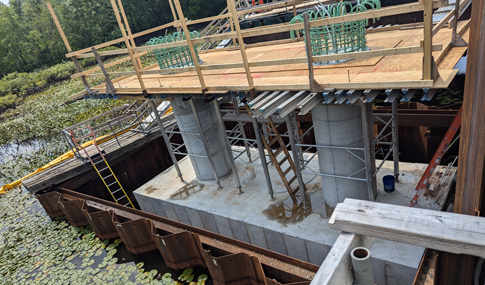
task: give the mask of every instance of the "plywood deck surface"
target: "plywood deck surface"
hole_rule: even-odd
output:
[[[314,71],[317,82],[321,84],[386,82],[403,81],[410,82],[422,79],[422,53],[356,59],[337,64],[322,66],[315,66]],[[279,91],[276,85],[287,84],[309,84],[307,64],[286,64],[282,65],[259,67],[250,67],[255,86],[275,86],[275,91]],[[367,34],[367,44],[370,50],[375,50],[399,47],[419,46],[423,36],[423,28],[376,32]],[[270,60],[287,59],[306,56],[304,42],[298,42],[256,47],[250,47],[246,49],[249,62]],[[206,70],[202,71],[205,82],[208,87],[215,87],[231,86],[233,90],[248,91],[248,85],[244,68],[233,68],[230,69]],[[141,75],[147,88],[169,87],[174,88],[201,87],[196,71],[170,74]],[[441,77],[435,82],[434,88],[446,88],[456,73],[453,68],[466,50],[465,46],[450,49],[438,66]],[[224,50],[198,54],[203,62],[200,66],[218,64],[241,63],[242,59],[240,50]],[[451,39],[452,30],[444,27],[433,38],[433,44],[443,44],[443,51]],[[136,76],[131,76],[119,81],[119,86],[130,88],[141,88]],[[437,51],[432,53],[435,59],[439,56],[442,51]],[[464,30],[463,39],[468,40],[468,30]],[[465,26],[465,22],[460,22],[458,29]],[[104,88],[103,84],[94,89]],[[117,88],[118,92],[122,92],[123,88]]]

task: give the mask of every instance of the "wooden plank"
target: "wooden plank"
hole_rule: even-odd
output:
[[[117,91],[116,90],[113,84],[111,81],[110,77],[107,72],[101,59],[97,53],[96,49],[94,47],[92,48],[93,54],[94,54],[98,64],[105,78],[106,82],[106,91],[111,94]]]
[[[93,68],[83,72],[72,75],[71,74],[71,79],[75,79],[85,75],[88,75],[94,72],[102,70],[101,69],[98,65],[98,67]],[[110,68],[108,67],[114,66],[121,63],[131,60],[131,58],[129,57],[124,57],[126,58],[119,59],[115,61],[105,64],[105,68]],[[148,53],[146,52],[142,52],[138,54],[138,56],[142,56]]]
[[[456,8],[453,8],[439,23],[435,25],[435,26],[432,30],[432,35],[433,37],[438,33],[440,29],[446,25],[455,14]],[[460,6],[459,10],[463,8],[467,3],[471,1],[472,0],[464,0],[460,2]],[[457,1],[456,3],[458,4],[458,0]]]
[[[72,54],[72,49],[67,39],[55,13],[50,3],[47,3],[47,6],[50,13],[62,38],[68,52]],[[91,92],[90,86],[85,78],[86,77],[81,77],[81,79],[85,88],[88,93]],[[78,72],[82,72],[83,71],[78,62],[76,58],[74,56],[73,61],[73,62]]]
[[[306,13],[304,15],[304,19],[305,41],[305,45],[307,61],[310,90],[312,92],[316,92],[318,91],[316,86],[315,85],[314,73],[313,62],[313,56],[311,38],[310,32],[309,15],[310,14]]]
[[[197,56],[195,52],[191,37],[185,21],[184,15],[180,4],[179,0],[174,0],[175,7],[179,17],[181,20],[182,27],[186,38],[186,43],[189,49],[197,74],[200,83],[203,90],[207,88],[206,87],[202,73],[199,67],[199,64]]]
[[[227,39],[231,39],[238,35],[234,32],[231,32],[227,33],[208,36],[200,38],[191,39],[192,43],[193,44],[197,44],[201,43],[217,41]],[[151,50],[163,48],[170,48],[175,47],[186,46],[187,42],[185,40],[171,43],[167,43],[155,45],[145,46],[134,48],[134,50],[139,51]]]
[[[356,234],[343,232],[339,236],[321,266],[312,280],[311,284],[317,285],[352,285],[354,281],[350,253],[355,247],[364,247],[370,249],[374,242],[374,238],[358,235]]]
[[[173,5],[172,0],[168,0],[170,7],[173,17],[174,21],[177,21],[177,13],[176,13]]]
[[[339,54],[319,56],[313,57],[313,62],[328,61],[345,60],[376,57],[417,53],[422,52],[423,48],[419,46],[414,46],[410,47],[403,47],[368,51]],[[283,65],[307,63],[308,59],[305,57],[300,57],[298,58],[293,58],[277,60],[273,60],[250,62],[248,63],[249,67],[257,67],[277,65]],[[200,65],[202,71],[222,69],[245,68],[244,63],[232,63],[228,64]],[[140,71],[141,74],[160,74],[163,72],[178,72],[195,71],[195,67],[185,67],[181,68],[174,68],[158,70]],[[120,73],[110,73],[111,76],[136,75],[132,72],[122,72]],[[442,51],[442,44],[436,44],[432,46],[433,51]],[[73,75],[72,78],[77,78],[82,74],[87,75],[92,72],[85,71],[84,73]],[[88,76],[88,78],[95,77],[103,77],[99,74]],[[107,67],[115,64],[107,64]],[[95,71],[100,70],[97,67],[96,70],[91,69]]]
[[[126,46],[133,64],[137,77],[143,93],[146,93],[145,89],[146,89],[142,78],[140,72],[139,74],[139,69],[136,63],[136,58],[135,58],[132,50],[130,47],[130,43],[127,37],[126,32],[121,21],[120,15],[115,0],[110,0],[120,29],[124,39],[125,43]]]
[[[84,57],[79,57],[83,54],[90,51],[91,51],[92,46],[87,48],[76,51],[75,52],[66,54],[66,58],[75,57],[79,58],[83,58]],[[119,43],[123,42],[124,40],[125,39],[122,38],[118,39],[107,42],[93,46],[94,47],[97,49],[100,49],[109,46]],[[92,57],[94,57],[94,55],[89,56]]]
[[[485,257],[485,219],[477,217],[437,211],[399,206],[353,199],[345,199],[344,203],[339,203],[335,209],[329,221],[329,228],[344,231],[415,245],[458,254],[467,254],[481,257]]]
[[[88,94],[90,94],[85,90],[83,91],[82,91],[73,95],[70,96],[70,99],[73,100],[84,96]]]
[[[467,75],[465,81],[462,124],[461,129],[460,149],[458,162],[460,166],[458,171],[457,190],[455,201],[455,212],[471,215],[477,215],[484,210],[483,203],[483,199],[485,192],[484,182],[483,178],[485,174],[485,132],[482,127],[485,121],[485,95],[483,91],[485,88],[485,73],[483,64],[476,64],[485,62],[485,2],[479,0],[477,3],[473,2],[472,17],[472,22],[470,31],[467,66]]]
[[[135,38],[161,30],[167,28],[177,25],[181,25],[180,24],[177,20],[177,22],[171,22],[157,27],[140,32],[132,35],[132,38]],[[99,49],[119,43],[123,42],[125,38],[120,38],[108,42],[93,46],[94,47],[98,50]],[[75,52],[66,54],[67,58],[71,57],[76,56],[79,58],[80,55],[85,53],[90,52],[92,47],[87,48],[76,51]],[[129,53],[127,52],[127,50],[125,54]],[[100,55],[103,56],[103,54]],[[94,56],[89,56],[92,57]]]
[[[374,28],[370,28],[366,29],[366,34],[381,32],[388,31],[396,30],[413,29],[423,28],[423,22],[416,22],[418,23],[403,24],[390,26],[388,27]]]
[[[46,3],[47,7],[53,19],[58,30],[65,45],[68,51],[72,51],[72,49],[68,41],[55,13],[50,3]]]
[[[232,15],[232,20],[233,20],[236,31],[238,41],[242,58],[245,70],[248,83],[250,91],[254,89],[254,85],[253,78],[252,78],[245,47],[243,39],[241,33],[238,16],[236,12],[234,0],[227,0],[228,10]]]
[[[478,64],[485,60],[485,1],[474,1],[472,11],[468,50],[467,73],[465,80],[461,135],[458,162],[460,166],[458,170],[454,212],[464,214],[482,216],[485,210],[484,203],[485,185],[484,181],[485,167],[485,133],[482,128],[485,117],[483,110],[485,104],[484,95],[485,74],[483,64]],[[439,253],[437,263],[436,280],[440,285],[463,284],[472,284],[476,261],[475,257],[446,253]]]
[[[265,46],[281,44],[296,42],[298,41],[298,39],[292,40],[294,39],[285,39],[281,40],[269,41],[259,43],[249,44],[244,45],[247,49],[250,48]],[[215,52],[237,50],[240,48],[238,47],[229,47],[225,48],[217,49],[203,50],[199,51],[199,54],[210,53]]]
[[[190,22],[186,22],[187,25],[191,25],[198,24],[210,21],[227,18],[233,17],[229,14],[221,14],[223,15],[218,15],[216,16],[199,19],[195,20],[191,20]]]
[[[433,13],[432,0],[424,0],[424,9],[423,13],[424,21],[424,30],[423,53],[423,80],[432,80],[433,67],[432,44],[432,15]]]
[[[402,47],[385,49],[357,52],[341,54],[330,55],[318,56],[313,57],[314,62],[328,61],[347,60],[353,59],[368,58],[384,56],[400,55],[407,54],[418,53],[423,52],[423,48],[419,46],[413,46],[409,47]],[[432,51],[442,51],[442,44],[436,44],[432,46]]]
[[[172,27],[177,27],[181,25],[179,20],[176,21],[172,22],[156,27],[143,31],[134,34],[129,38],[135,38],[148,34],[164,29],[166,29]]]
[[[129,53],[128,49],[124,48],[126,49],[120,49],[112,50],[108,51],[98,52],[99,56],[107,56],[118,55],[122,55],[129,54]],[[94,57],[93,53],[86,53],[78,55],[77,54],[76,58],[90,58]]]
[[[130,28],[127,17],[126,16],[121,0],[118,0],[118,4],[121,12],[122,18],[124,22],[124,25],[128,33],[128,37],[130,42],[131,42],[131,47],[136,47],[136,45],[133,37],[132,36],[131,28]],[[134,64],[138,64],[138,66],[140,69],[144,67],[143,66],[141,60],[138,56],[138,52],[136,51],[134,51],[135,56],[136,58],[136,62],[135,60]]]

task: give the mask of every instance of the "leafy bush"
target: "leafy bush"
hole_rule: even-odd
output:
[[[15,101],[17,98],[17,96],[12,94],[7,95],[2,97],[0,97],[0,110],[4,108],[6,108],[14,105]]]
[[[75,65],[71,62],[67,62],[58,64],[46,69],[30,73],[20,73],[16,72],[8,74],[0,80],[0,96],[6,96],[10,94],[18,95],[22,96],[29,95],[42,90],[50,84],[67,79],[75,72]]]

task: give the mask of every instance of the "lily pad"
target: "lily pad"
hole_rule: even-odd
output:
[[[136,268],[138,268],[139,269],[144,267],[144,262],[140,262],[136,264]]]

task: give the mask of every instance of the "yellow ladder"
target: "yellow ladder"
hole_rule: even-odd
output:
[[[99,148],[96,141],[96,136],[95,134],[89,125],[84,128],[88,130],[88,134],[76,139],[74,133],[81,130],[81,129],[76,130],[70,133],[74,142],[79,148],[83,149],[88,159],[89,159],[95,170],[101,179],[116,203],[126,206],[130,205],[133,208],[135,208],[131,200],[126,193],[124,189],[110,166],[102,152]],[[78,142],[89,137],[93,137],[93,144],[98,152],[91,156],[85,148],[81,146]]]

